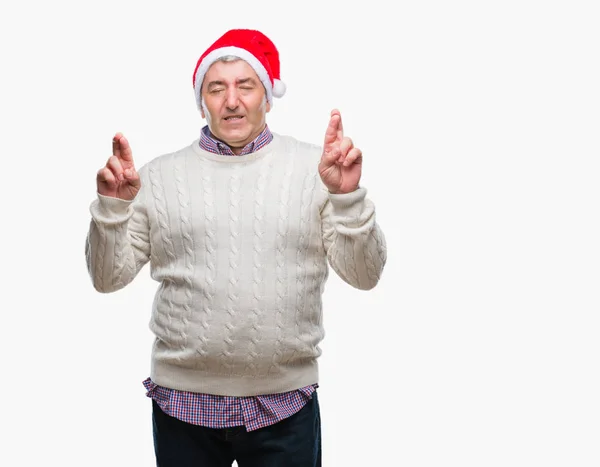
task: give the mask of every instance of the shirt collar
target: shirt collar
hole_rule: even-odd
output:
[[[199,144],[202,149],[215,154],[236,156],[235,155],[229,146],[223,142],[215,138],[210,131],[208,125],[202,127]],[[273,138],[273,135],[266,124],[264,130],[252,141],[245,146],[239,155],[245,155],[257,151],[271,142]]]

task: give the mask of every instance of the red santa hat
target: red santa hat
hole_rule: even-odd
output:
[[[202,54],[197,63],[193,76],[193,83],[197,106],[201,107],[201,89],[204,77],[210,66],[220,58],[230,55],[239,57],[248,63],[255,71],[265,88],[268,102],[272,105],[274,96],[280,98],[285,94],[286,86],[280,79],[280,66],[278,50],[269,38],[259,31],[248,29],[233,29],[228,31],[218,39]]]

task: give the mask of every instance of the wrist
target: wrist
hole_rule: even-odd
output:
[[[358,184],[357,186],[347,190],[343,190],[337,189],[328,188],[328,193],[332,195],[340,195],[352,193],[358,190],[360,187]]]

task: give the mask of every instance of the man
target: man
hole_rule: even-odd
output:
[[[317,396],[319,344],[323,337],[321,299],[329,265],[351,286],[368,291],[378,283],[386,260],[385,238],[376,221],[374,206],[360,185],[362,153],[343,132],[340,111],[332,111],[322,148],[271,132],[265,121],[275,98],[285,95],[277,48],[264,34],[253,30],[230,30],[210,46],[199,59],[193,77],[196,102],[207,123],[196,142],[178,151],[158,157],[136,170],[128,140],[118,132],[113,139],[113,155],[97,174],[97,198],[90,207],[92,218],[86,246],[87,265],[95,288],[104,293],[122,289],[150,261],[151,276],[160,283],[154,301],[150,326],[156,337],[152,352],[151,375],[144,383],[153,406],[153,430],[158,467],[231,466],[235,459],[240,467],[312,467],[321,465],[320,415]]]

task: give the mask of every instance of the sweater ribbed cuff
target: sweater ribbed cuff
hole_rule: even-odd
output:
[[[329,199],[333,208],[333,212],[336,217],[347,218],[355,218],[360,215],[363,210],[364,202],[367,192],[366,188],[360,187],[353,192],[342,194],[337,194],[329,193]]]
[[[132,206],[133,200],[125,200],[118,198],[104,196],[98,193],[97,198],[92,204],[90,208],[91,214],[95,221],[100,223],[109,225],[114,224],[119,224],[127,221],[133,213],[133,209]]]

